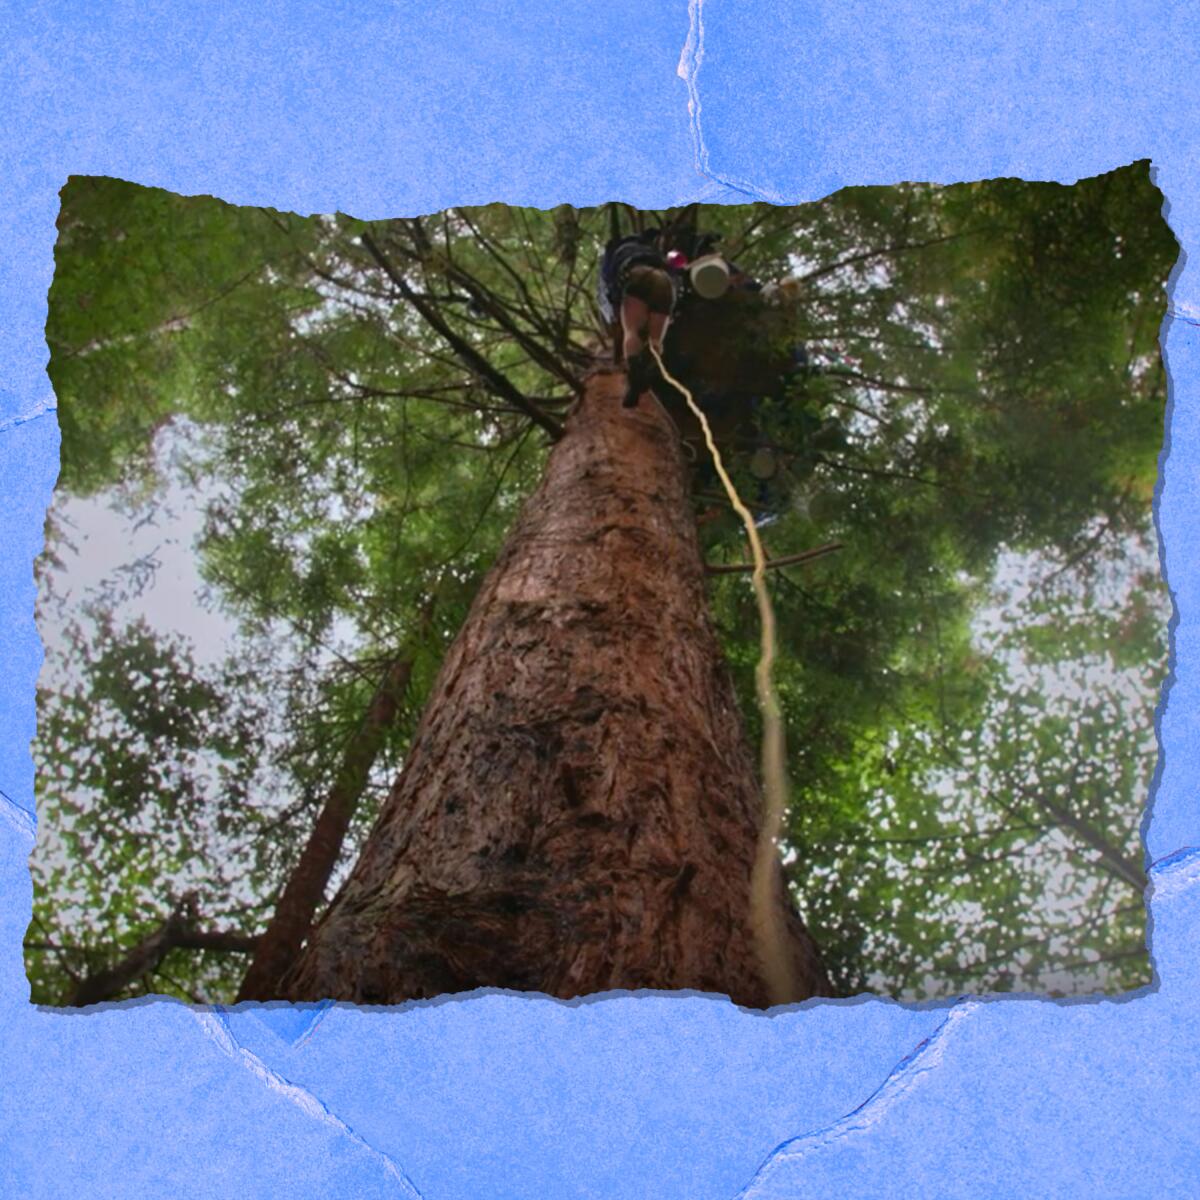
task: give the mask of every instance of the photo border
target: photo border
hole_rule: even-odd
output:
[[[1200,971],[1193,948],[1200,933],[1200,707],[1194,695],[1193,591],[1200,583],[1199,295],[1186,263],[1197,238],[1200,156],[1188,101],[1200,64],[1186,7],[1135,3],[1082,19],[1072,7],[1026,3],[970,11],[947,3],[731,3],[567,5],[545,0],[487,7],[454,2],[353,6],[42,7],[11,19],[7,44],[1,343],[6,369],[0,399],[0,937],[0,1183],[9,1195],[425,1197],[1109,1196],[1187,1195],[1200,1160]],[[1173,603],[1171,676],[1156,718],[1162,750],[1144,828],[1155,984],[1122,997],[1054,1002],[1021,996],[907,1006],[876,998],[815,1002],[763,1016],[712,997],[622,994],[565,1002],[494,993],[371,1010],[341,1004],[200,1009],[152,998],[70,1015],[30,1006],[21,948],[31,904],[34,690],[42,653],[33,622],[32,569],[57,468],[58,437],[43,334],[60,189],[70,174],[106,175],[235,203],[378,218],[494,201],[541,206],[620,199],[647,208],[694,201],[803,203],[846,185],[1016,176],[1069,182],[1149,157],[1180,252],[1162,335],[1169,380],[1167,429],[1154,505]]]

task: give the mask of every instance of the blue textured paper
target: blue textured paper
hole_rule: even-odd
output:
[[[1146,836],[1157,985],[1130,997],[1086,1004],[1009,999],[910,1010],[884,1001],[824,1003],[766,1018],[705,997],[625,996],[574,1004],[496,995],[384,1011],[276,1006],[225,1013],[154,1000],[77,1015],[30,1008],[20,949],[31,905],[26,859],[32,843],[34,688],[40,653],[32,618],[32,566],[57,465],[58,440],[42,335],[59,190],[69,174],[96,174],[306,213],[337,209],[374,218],[496,200],[519,204],[814,199],[843,184],[1017,176],[1068,182],[1149,156],[1185,252],[1200,242],[1200,122],[1190,101],[1200,69],[1194,6],[1161,2],[871,3],[683,3],[444,0],[426,3],[5,5],[0,288],[0,897],[0,1195],[34,1197],[459,1198],[1006,1197],[1187,1197],[1200,1195],[1200,802],[1197,612],[1200,607],[1200,275],[1177,268],[1163,334],[1171,380],[1169,438],[1158,507],[1167,576],[1177,604],[1172,682],[1160,719],[1163,754]]]

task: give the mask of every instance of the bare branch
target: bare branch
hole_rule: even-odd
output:
[[[463,363],[474,373],[498,396],[526,415],[549,434],[552,440],[559,440],[564,432],[561,423],[542,410],[522,393],[479,352],[450,328],[433,307],[415,293],[386,257],[369,233],[363,232],[362,242],[374,259],[400,292],[417,310],[425,320],[451,347]]]
[[[118,995],[137,978],[155,971],[166,955],[176,948],[234,953],[251,953],[258,941],[256,937],[232,931],[198,929],[194,925],[195,916],[185,911],[175,911],[159,927],[144,938],[113,966],[94,973],[79,981],[66,1003],[70,1006],[81,1007],[102,1002]]]
[[[768,570],[795,565],[820,558],[843,548],[843,543],[835,541],[795,554],[767,561],[765,565]],[[730,564],[705,564],[705,570],[708,575],[754,572],[755,564],[751,562]]]
[[[1021,793],[1026,799],[1044,810],[1062,826],[1070,830],[1099,854],[1101,861],[1108,870],[1139,892],[1143,891],[1147,885],[1147,876],[1141,865],[1123,853],[1089,823],[1080,818],[1042,792],[1033,793],[1026,789],[1021,789]]]

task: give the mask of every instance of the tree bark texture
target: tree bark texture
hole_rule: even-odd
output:
[[[591,376],[549,459],[542,483],[526,505],[443,664],[406,762],[354,869],[280,987],[282,998],[390,1003],[483,987],[536,991],[563,998],[615,989],[690,989],[727,994],[738,1004],[760,1007],[768,1003],[749,923],[750,878],[762,805],[754,764],[711,622],[679,435],[671,419],[649,393],[635,410],[621,409],[624,374],[602,371]],[[786,911],[800,999],[830,993],[819,955],[787,897],[781,871],[778,902]]]

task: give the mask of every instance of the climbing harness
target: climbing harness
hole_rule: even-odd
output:
[[[597,297],[603,319],[610,326],[617,321],[622,297],[635,269],[639,267],[668,272],[668,263],[655,245],[657,230],[651,230],[639,235],[611,238],[607,244],[599,275]],[[670,312],[670,307],[664,308],[660,304],[652,310]]]

